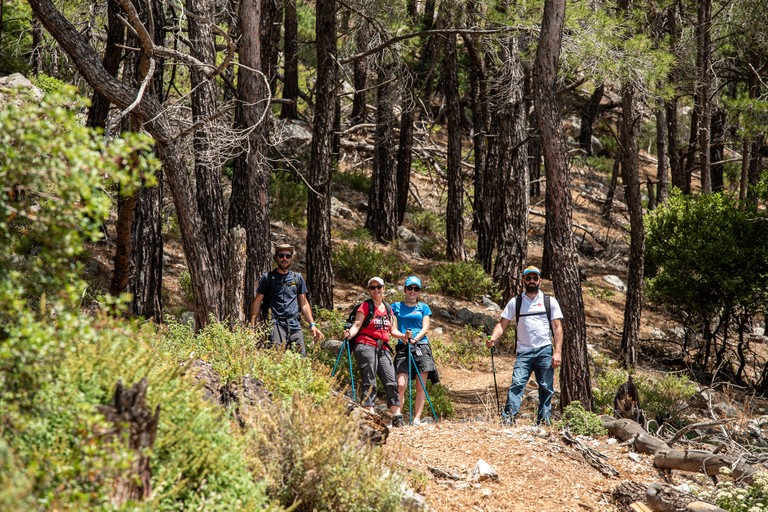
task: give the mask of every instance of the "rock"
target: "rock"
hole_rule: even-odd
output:
[[[489,497],[492,495],[492,491],[491,489],[486,487],[487,488],[483,488],[480,490],[480,494],[485,498]]]
[[[367,211],[368,207],[368,202],[365,200],[361,200],[354,202],[352,205],[357,209],[360,211]]]
[[[308,146],[311,141],[312,135],[311,127],[302,121],[287,119],[275,119],[275,131],[278,141],[277,150],[285,156],[292,156]]]
[[[398,229],[397,236],[405,242],[407,248],[412,252],[417,254],[421,254],[422,240],[414,233],[408,229],[401,225]]]
[[[358,421],[360,432],[360,440],[365,443],[369,443],[374,446],[383,445],[386,443],[390,431],[386,424],[386,422],[380,415],[366,411],[353,402],[351,405],[350,415]]]
[[[410,489],[406,489],[401,500],[402,510],[409,512],[420,512],[426,510],[426,497]]]
[[[551,432],[535,426],[533,426],[528,429],[528,430],[531,435],[545,439],[550,437],[551,433]]]
[[[604,148],[601,142],[598,138],[593,135],[591,138],[591,146],[592,154],[596,156],[600,156],[603,152]]]
[[[338,357],[341,350],[344,345],[344,341],[329,339],[325,339],[321,344],[321,348],[330,351],[334,357]]]
[[[627,287],[625,283],[618,276],[612,275],[603,276],[603,280],[607,283],[615,288],[618,292],[624,293],[627,291]]]
[[[485,306],[487,310],[494,311],[501,310],[501,307],[496,303],[490,299],[491,298],[483,294],[482,299],[483,305]]]
[[[220,397],[220,375],[212,368],[212,364],[208,362],[199,359],[195,359],[190,363],[185,373],[192,376],[196,383],[204,382],[201,389],[203,394],[203,398],[219,405],[221,404]],[[183,367],[188,363],[185,361],[180,364]]]
[[[330,212],[332,217],[341,218],[353,221],[360,221],[356,213],[355,213],[335,197],[331,197],[331,203]]]
[[[42,99],[44,95],[42,91],[38,88],[28,79],[20,73],[14,73],[4,77],[0,77],[0,90],[4,88],[11,89],[25,89],[29,91],[34,99],[38,100]],[[16,105],[21,106],[21,99],[16,99]],[[1,102],[5,94],[0,91],[0,102]]]
[[[445,309],[438,310],[441,317],[451,320],[452,318],[452,316],[449,311]]]
[[[457,314],[457,318],[460,322],[465,323],[471,323],[475,313],[467,308],[461,308]]]
[[[627,454],[628,458],[633,461],[637,463],[639,463],[643,462],[643,460],[642,456],[636,453],[632,452]]]
[[[192,312],[184,312],[181,316],[181,324],[190,326],[194,331],[196,326],[195,322],[194,313]]]
[[[256,405],[272,405],[272,392],[267,391],[263,380],[255,378],[249,375],[245,375],[238,381],[229,383],[221,387],[220,402],[226,408],[243,403],[251,406]],[[239,421],[243,424],[242,420]]]
[[[606,441],[607,444],[609,445],[613,445],[617,443],[617,439],[615,438],[608,438]]]
[[[657,340],[662,340],[666,339],[665,333],[660,329],[655,327],[651,329],[651,336]]]
[[[674,328],[667,329],[667,333],[672,337],[679,339],[683,339],[685,336],[685,331],[683,327],[672,327]]]
[[[474,314],[470,323],[474,326],[477,327],[482,326],[486,315],[483,313],[474,313]]]
[[[484,315],[483,324],[482,324],[487,334],[491,334],[498,321],[497,319],[493,317],[488,315]]]
[[[724,402],[719,402],[713,406],[713,410],[723,416],[727,418],[737,418],[741,416],[740,410],[735,406],[731,404]]]
[[[480,459],[476,464],[471,473],[469,480],[475,482],[481,482],[487,480],[495,481],[499,481],[499,476],[495,469],[482,459]]]
[[[437,327],[433,329],[433,332],[436,334],[443,334],[444,332],[443,328],[441,327]]]

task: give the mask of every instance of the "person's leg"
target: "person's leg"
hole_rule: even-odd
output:
[[[422,381],[426,385],[428,375],[428,371],[420,373],[421,378],[421,382],[415,382],[416,392],[416,396],[414,406],[414,419],[419,420],[421,416],[424,406],[426,399],[426,395],[425,391],[422,387]]]
[[[396,414],[400,414],[400,401],[398,389],[398,384],[391,355],[387,349],[376,349],[378,362],[377,374],[385,389],[387,397],[387,404],[391,413]]]
[[[534,363],[534,371],[539,388],[538,387],[539,402],[537,418],[537,424],[543,422],[550,425],[551,404],[551,400],[554,390],[553,382],[554,372],[551,363],[553,349],[550,344],[549,346],[536,350],[537,354]]]
[[[376,395],[376,381],[377,363],[375,355],[375,348],[361,343],[356,343],[354,349],[353,354],[360,370],[362,388],[361,397],[361,401],[362,407],[370,412],[374,412],[374,408]]]
[[[509,387],[507,400],[501,417],[505,420],[512,420],[517,416],[521,403],[523,394],[528,380],[533,370],[533,351],[525,351],[517,354],[514,367],[512,381]]]
[[[274,348],[283,349],[286,345],[289,338],[289,332],[286,326],[281,325],[274,321],[273,323],[270,335],[270,343],[268,348]]]
[[[402,345],[398,345],[396,349],[396,353],[394,361],[394,365],[397,376],[399,399],[401,406],[405,404],[404,396],[408,386],[407,352],[405,352]]]
[[[397,375],[399,399],[401,406],[405,404],[405,398],[404,396],[408,386],[408,373],[398,373]]]
[[[288,340],[288,347],[302,355],[302,357],[306,357],[306,348],[303,333],[301,330],[295,330],[290,333]]]

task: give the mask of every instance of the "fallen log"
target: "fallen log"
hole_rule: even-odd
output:
[[[615,478],[619,476],[618,470],[600,459],[608,460],[606,455],[592,448],[587,446],[577,439],[572,436],[568,429],[565,429],[561,434],[565,443],[573,447],[581,453],[584,458],[588,463],[599,471],[605,476],[609,478]]]
[[[696,512],[700,511],[715,512],[726,512],[726,511],[714,505],[700,500],[691,494],[682,492],[669,485],[658,482],[651,484],[646,491],[646,501],[649,507],[655,512]]]

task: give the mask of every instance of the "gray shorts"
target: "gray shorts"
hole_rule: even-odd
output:
[[[391,355],[388,349],[376,347],[356,342],[353,353],[361,374],[362,388],[362,407],[375,406],[376,390],[376,375],[381,381],[387,393],[387,406],[400,405],[397,380]]]
[[[304,357],[306,357],[306,351],[303,333],[302,330],[289,330],[287,326],[274,323],[270,335],[270,343],[267,344],[268,348],[272,348],[274,346],[281,347],[285,347],[299,353]]]

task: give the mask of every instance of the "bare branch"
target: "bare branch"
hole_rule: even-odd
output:
[[[133,103],[131,104],[117,116],[111,119],[105,130],[104,137],[105,141],[108,141],[110,133],[112,127],[126,115],[132,111],[141,101],[144,94],[145,90],[151,79],[155,69],[155,59],[151,57],[149,59],[149,69],[144,78],[139,89],[137,96]]]

